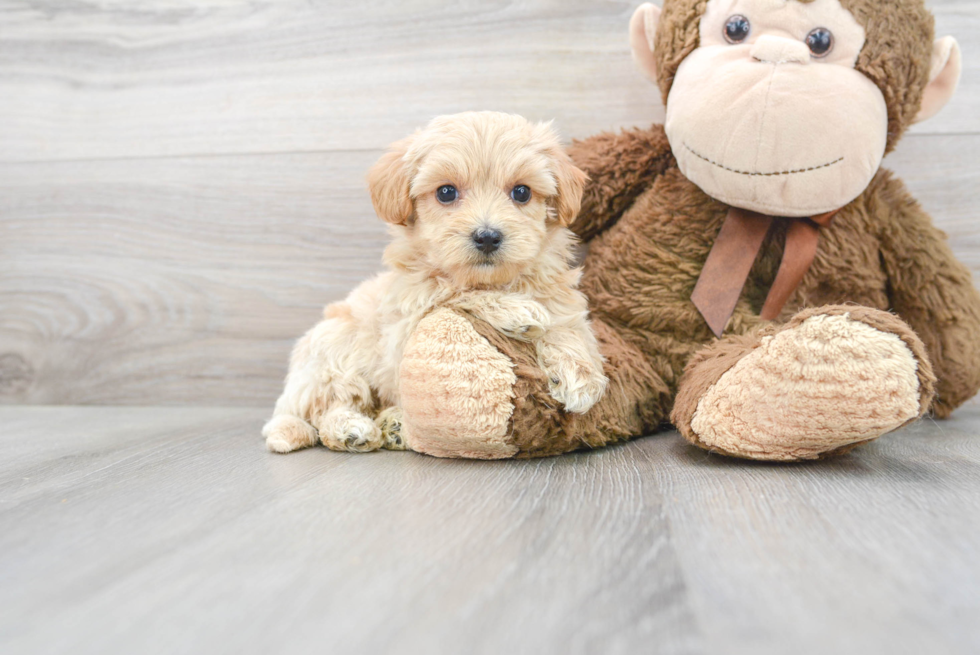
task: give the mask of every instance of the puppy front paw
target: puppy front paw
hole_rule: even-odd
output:
[[[464,295],[450,304],[467,312],[491,325],[495,329],[514,339],[525,341],[532,341],[540,338],[551,325],[552,319],[546,308],[528,295],[517,293],[491,292],[475,292]]]
[[[501,327],[500,330],[509,337],[515,339],[522,341],[533,341],[544,335],[546,329],[543,325],[531,323],[521,325],[505,328]]]
[[[332,450],[363,453],[378,450],[384,443],[383,435],[373,419],[352,409],[333,409],[319,419],[317,427],[322,444]]]
[[[522,341],[532,341],[542,337],[552,322],[550,315],[543,305],[531,299],[514,299],[505,305],[496,323],[492,321],[488,321],[507,336]]]
[[[603,374],[601,369],[589,364],[570,360],[564,361],[560,360],[551,366],[545,367],[544,371],[549,376],[549,392],[552,397],[563,404],[567,412],[576,413],[585,413],[597,402],[601,399],[608,383],[608,378]]]

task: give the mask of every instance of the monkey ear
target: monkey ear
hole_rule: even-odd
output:
[[[588,178],[584,172],[574,165],[571,159],[564,149],[559,147],[558,151],[553,155],[554,165],[554,173],[557,184],[557,195],[555,206],[559,224],[565,227],[569,226],[577,215],[581,207],[581,201],[585,183]]]
[[[410,193],[410,178],[409,165],[405,160],[405,156],[414,138],[412,136],[392,144],[389,149],[370,170],[367,177],[372,203],[377,214],[386,222],[398,225],[406,225],[414,216],[414,206]]]
[[[919,122],[930,118],[936,114],[945,106],[956,90],[962,70],[962,59],[960,49],[955,39],[951,35],[934,41],[929,81],[924,91],[921,107],[913,122]]]
[[[661,13],[661,8],[650,3],[643,3],[634,13],[630,22],[630,43],[634,61],[649,79],[656,85],[658,72],[654,52],[656,33]]]

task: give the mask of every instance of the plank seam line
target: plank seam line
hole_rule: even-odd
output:
[[[376,148],[349,148],[322,150],[323,149],[305,150],[259,151],[200,153],[192,153],[148,155],[64,158],[7,160],[0,158],[0,165],[22,165],[112,162],[165,160],[170,159],[197,159],[243,157],[287,156],[304,155],[346,154],[363,153],[384,153],[385,147]]]
[[[379,153],[384,151],[387,145],[373,148],[352,148],[293,150],[246,151],[237,152],[193,153],[94,157],[76,157],[41,159],[17,159],[9,160],[0,158],[0,165],[13,165],[87,163],[122,161],[146,161],[176,159],[196,159],[242,157],[314,155],[369,153]],[[946,137],[973,137],[980,136],[980,130],[963,132],[907,133],[901,140]]]

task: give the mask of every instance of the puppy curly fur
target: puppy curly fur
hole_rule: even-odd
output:
[[[583,413],[599,400],[607,384],[597,343],[589,326],[586,299],[577,289],[581,271],[570,266],[576,237],[566,228],[578,212],[586,176],[572,164],[550,124],[533,124],[516,115],[482,112],[440,117],[415,134],[394,144],[372,169],[367,179],[377,215],[389,223],[393,240],[383,255],[389,270],[361,284],[344,301],[327,306],[323,318],[294,347],[284,391],[263,431],[269,450],[283,453],[321,443],[332,449],[359,452],[406,446],[389,428],[398,425],[399,368],[405,346],[420,320],[436,307],[448,307],[474,315],[508,336],[535,344],[538,362],[549,378],[551,395],[571,412]],[[502,236],[499,249],[488,254],[478,248],[473,236],[479,230],[497,230]],[[436,191],[447,184],[457,188],[458,199],[446,205],[438,200]],[[510,194],[518,184],[531,188],[531,200],[520,204]]]

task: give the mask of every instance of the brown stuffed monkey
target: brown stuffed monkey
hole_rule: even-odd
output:
[[[402,363],[403,434],[410,449],[441,456],[534,457],[596,447],[650,433],[671,421],[692,444],[720,453],[752,459],[794,461],[840,453],[913,421],[930,410],[942,418],[980,390],[980,299],[968,269],[955,259],[943,235],[898,179],[879,165],[909,125],[937,113],[954,92],[960,71],[960,51],[952,37],[933,41],[933,19],[920,0],[664,0],[663,8],[641,5],[631,21],[630,37],[636,62],[660,86],[667,111],[665,125],[588,138],[571,146],[573,161],[590,176],[574,230],[589,245],[581,287],[587,296],[611,383],[604,398],[585,415],[566,414],[552,399],[531,347],[508,339],[472,318],[445,310],[434,312],[419,326]],[[497,395],[462,402],[476,377]]]

